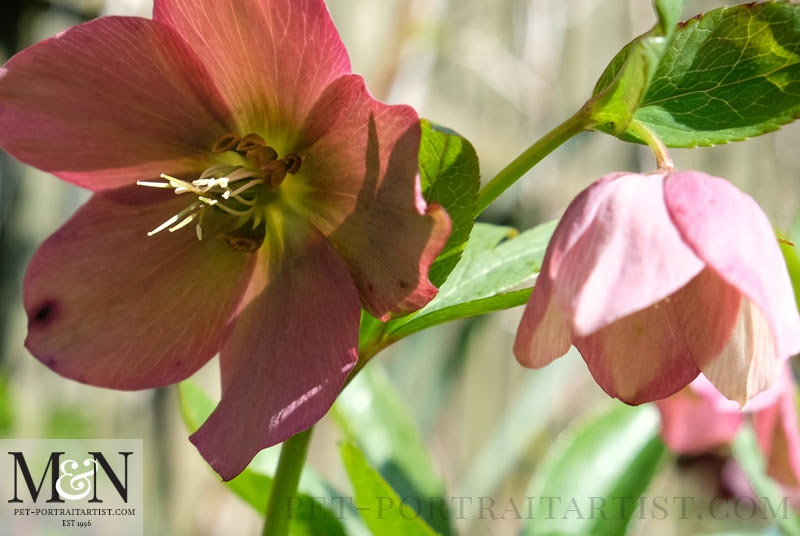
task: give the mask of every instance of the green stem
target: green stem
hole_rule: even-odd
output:
[[[476,216],[482,212],[507,189],[538,163],[554,150],[573,137],[589,128],[590,121],[589,110],[585,105],[578,112],[546,134],[502,170],[488,183],[480,191]]]
[[[672,170],[674,166],[673,162],[667,147],[659,137],[650,129],[646,125],[634,119],[628,124],[628,130],[636,135],[644,141],[651,149],[655,156],[657,164],[659,170],[666,171]]]
[[[305,461],[312,433],[313,427],[305,431],[292,436],[283,443],[276,472],[273,480],[265,517],[265,522],[262,536],[288,536],[291,522],[289,511],[290,499],[296,497],[299,480]]]

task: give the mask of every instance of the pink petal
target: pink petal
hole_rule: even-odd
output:
[[[514,353],[521,365],[532,368],[541,368],[567,352],[572,344],[571,322],[552,299],[553,279],[558,273],[558,269],[563,258],[570,251],[592,222],[598,208],[609,190],[609,184],[627,173],[614,173],[601,178],[582,191],[569,205],[559,223],[549,243],[542,267],[520,323],[515,341]]]
[[[656,403],[661,414],[662,424],[661,437],[671,451],[683,454],[700,454],[710,451],[719,446],[730,443],[735,436],[744,418],[738,411],[730,412],[719,412],[712,403],[689,388],[685,388],[677,393]]]
[[[231,479],[243,470],[259,450],[283,441],[317,422],[330,408],[358,357],[357,351],[360,310],[358,295],[347,270],[334,249],[319,233],[299,218],[287,216],[285,220],[268,222],[268,228],[284,229],[289,232],[269,234],[260,256],[254,284],[247,293],[256,296],[243,311],[221,353],[222,383],[222,399],[215,411],[191,439],[205,458],[225,480]]]
[[[227,111],[207,72],[177,34],[162,24],[139,18],[105,17],[70,29],[54,37],[26,49],[10,59],[0,71],[0,146],[20,160],[81,186],[98,191],[156,177],[161,173],[179,174],[205,169],[210,148],[217,138],[230,129]]]
[[[665,200],[670,214],[683,238],[699,257],[722,277],[748,297],[760,309],[775,339],[776,360],[800,352],[800,319],[788,273],[773,230],[767,218],[752,198],[741,192],[727,181],[698,172],[672,172],[665,180]]]
[[[743,407],[738,403],[727,398],[701,373],[690,385],[692,390],[712,404],[716,412],[721,413],[752,413],[757,412],[774,405],[783,392],[784,387],[780,382],[776,382],[768,389],[760,393],[752,399]]]
[[[39,248],[28,267],[24,282],[24,304],[29,320],[26,347],[42,362],[61,375],[90,384],[121,389],[142,389],[176,383],[192,374],[218,351],[225,337],[229,320],[245,288],[253,256],[235,252],[221,241],[210,238],[200,242],[191,228],[172,233],[166,231],[149,238],[146,233],[186,206],[187,199],[167,193],[166,201],[149,205],[123,204],[97,193],[58,231]],[[209,214],[204,227],[207,236],[214,237],[214,216]]]
[[[638,175],[632,174],[620,177],[604,186],[605,194],[596,207],[592,220],[581,236],[563,256],[554,285],[555,299],[571,317],[576,335],[588,335],[626,316],[646,308],[677,291],[702,270],[703,264],[683,242],[670,219],[663,201],[662,179],[660,175]]]
[[[719,355],[700,368],[704,374],[715,387],[727,398],[738,403],[742,408],[752,398],[768,389],[774,382],[782,363],[776,356],[773,336],[765,317],[759,309],[749,299],[743,299],[731,337]]]
[[[549,256],[550,256],[549,271],[551,278],[555,278],[563,258],[581,237],[592,222],[600,205],[608,193],[614,189],[609,187],[619,178],[631,174],[622,172],[617,172],[605,176],[593,183],[579,194],[570,204],[566,210],[548,246]]]
[[[573,341],[583,357],[596,381],[607,393],[629,404],[639,404],[667,397],[685,386],[697,376],[699,366],[718,354],[729,339],[739,307],[740,294],[710,271],[706,269],[676,293],[648,308],[623,318],[588,336]]]
[[[323,0],[264,0],[252,1],[216,0],[155,0],[154,19],[172,26],[203,60],[236,117],[240,133],[255,132],[265,136],[269,144],[283,152],[280,138],[293,135],[325,87],[337,78],[350,72],[350,62]]]
[[[569,320],[559,309],[552,299],[552,281],[549,276],[549,268],[551,251],[548,252],[528,303],[523,314],[517,333],[514,346],[514,354],[521,365],[531,368],[540,368],[545,366],[568,351],[572,344],[571,337],[571,329]]]
[[[794,386],[790,367],[784,366],[782,377],[778,381],[782,387],[782,394],[776,404],[756,414],[754,425],[759,443],[767,459],[767,468],[768,474],[778,481],[785,485],[797,488],[800,484],[800,434]]]
[[[425,305],[438,292],[428,279],[428,269],[450,234],[450,219],[438,204],[427,207],[421,195],[417,167],[417,157],[420,140],[420,126],[416,112],[408,106],[387,106],[373,99],[359,76],[351,75],[338,80],[328,88],[312,111],[303,128],[303,137],[296,151],[305,158],[300,172],[294,181],[285,183],[289,200],[331,241],[348,264],[365,306],[375,316],[382,317],[389,313],[409,313]]]

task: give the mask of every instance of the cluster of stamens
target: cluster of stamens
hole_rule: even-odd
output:
[[[138,185],[147,187],[173,189],[176,195],[191,193],[197,200],[147,234],[152,236],[166,229],[173,232],[196,222],[196,233],[199,241],[203,238],[202,225],[205,213],[212,206],[240,219],[240,225],[253,218],[253,228],[260,224],[260,213],[256,209],[259,198],[266,191],[264,186],[268,186],[271,192],[275,192],[288,174],[295,174],[300,168],[303,159],[293,153],[279,160],[277,151],[267,145],[261,136],[252,133],[242,137],[231,133],[220,137],[212,147],[212,153],[219,154],[233,151],[247,158],[249,166],[215,165],[208,168],[195,180],[189,182],[164,174],[159,176],[167,182],[137,181]]]

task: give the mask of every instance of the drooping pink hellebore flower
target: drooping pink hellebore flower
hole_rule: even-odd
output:
[[[771,225],[754,200],[722,179],[693,171],[674,171],[645,174],[617,173],[602,178],[583,191],[568,207],[551,240],[540,273],[519,327],[514,349],[520,364],[540,368],[576,345],[597,383],[610,395],[632,405],[665,398],[691,382],[701,370],[725,397],[742,404],[771,385],[786,358],[800,350],[800,321],[788,273]]]
[[[756,432],[757,440],[766,460],[768,474],[782,485],[794,504],[800,504],[800,432],[796,402],[796,389],[792,376],[791,368],[787,365],[773,386],[757,396],[741,411],[738,404],[723,397],[702,374],[687,387],[666,399],[656,402],[662,418],[661,436],[668,447],[676,453],[696,455],[706,453],[732,442],[739,428],[746,418],[751,417]]]
[[[356,361],[361,305],[378,317],[417,310],[436,295],[427,270],[449,236],[450,222],[445,210],[423,201],[416,166],[421,127],[416,112],[408,106],[388,106],[373,99],[359,76],[351,74],[348,56],[322,0],[156,0],[153,19],[106,17],[70,29],[16,55],[0,70],[0,146],[20,160],[94,192],[93,197],[36,252],[24,279],[24,305],[30,320],[26,346],[39,360],[63,376],[94,385],[120,389],[152,388],[184,380],[220,351],[222,383],[222,402],[190,440],[224,479],[237,475],[258,451],[309,427],[327,412]]]

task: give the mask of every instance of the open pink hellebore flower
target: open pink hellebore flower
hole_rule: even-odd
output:
[[[788,273],[769,221],[753,200],[724,180],[695,171],[675,171],[644,174],[616,173],[600,179],[581,193],[568,207],[548,247],[543,266],[521,322],[514,349],[520,364],[540,368],[565,353],[574,343],[597,382],[608,394],[632,405],[665,398],[690,383],[701,371],[726,397],[742,404],[771,385],[785,359],[800,350],[800,322]]]
[[[359,76],[351,74],[348,56],[322,0],[156,0],[153,19],[106,17],[70,29],[16,55],[0,70],[0,146],[18,159],[94,192],[93,197],[35,253],[24,280],[24,305],[30,319],[26,345],[38,359],[61,375],[89,384],[120,389],[143,389],[175,383],[190,375],[220,351],[223,400],[191,440],[225,480],[239,474],[256,452],[309,427],[327,412],[356,361],[361,305],[378,317],[417,310],[436,295],[427,270],[449,235],[450,219],[440,206],[425,207],[416,170],[420,131],[417,113],[408,106],[387,106],[373,99]]]
[[[794,504],[800,504],[800,432],[795,395],[796,390],[792,376],[791,368],[787,365],[773,386],[755,397],[747,406],[744,412],[740,410],[738,404],[727,399],[719,393],[702,374],[689,385],[677,393],[657,403],[662,419],[662,439],[671,450],[678,453],[696,455],[710,452],[717,448],[731,443],[743,422],[750,415],[756,432],[757,440],[766,460],[768,474],[784,486],[785,492],[790,495]]]

